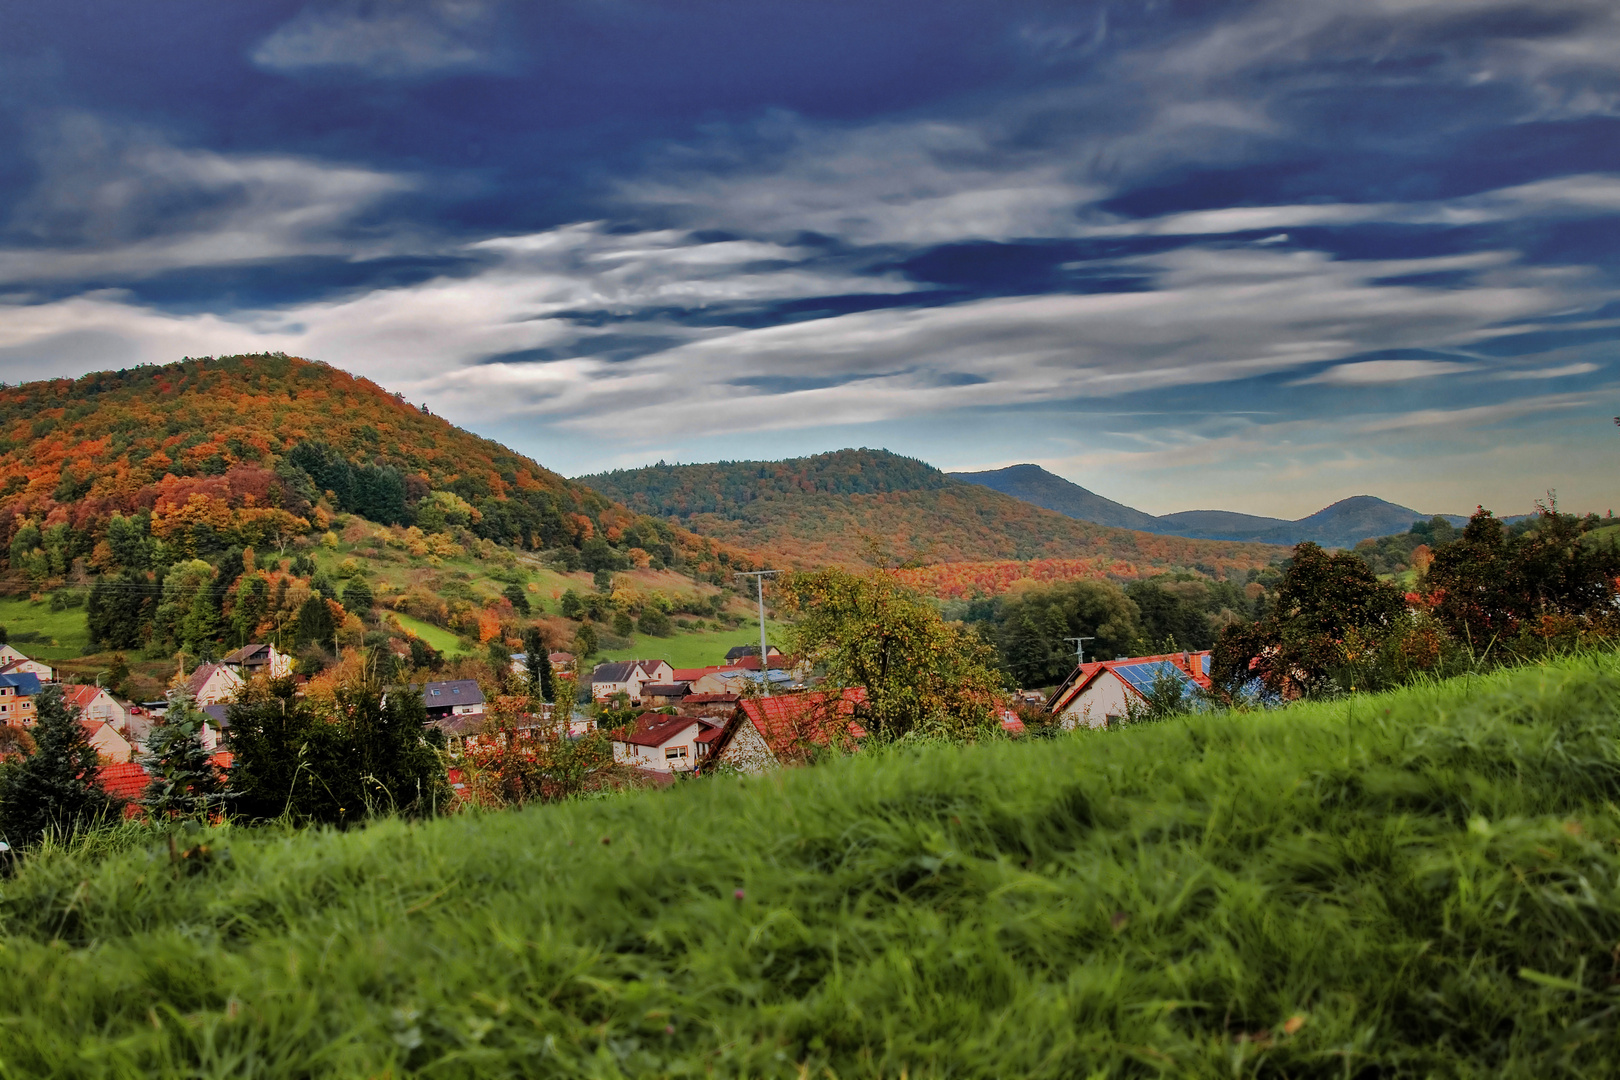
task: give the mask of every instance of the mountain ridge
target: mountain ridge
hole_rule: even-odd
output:
[[[1351,496],[1295,521],[1224,510],[1192,510],[1154,516],[1111,500],[1035,465],[1026,463],[995,470],[947,473],[951,477],[978,484],[1078,519],[1110,524],[1127,519],[1142,522],[1131,527],[1150,532],[1194,539],[1255,542],[1288,546],[1309,540],[1329,547],[1351,547],[1361,540],[1407,530],[1413,522],[1434,517],[1369,495]],[[1456,524],[1467,519],[1456,515],[1439,515]]]
[[[885,451],[861,448],[777,461],[733,461],[694,465],[656,465],[580,476],[573,479],[638,512],[665,517],[706,536],[798,565],[887,563],[957,563],[1050,560],[1091,560],[1124,577],[1146,568],[1203,567],[1216,573],[1266,565],[1280,553],[1273,546],[1161,536],[1082,521],[947,475],[924,462]]]

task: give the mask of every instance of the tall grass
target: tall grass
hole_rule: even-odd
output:
[[[609,800],[335,832],[217,832],[205,857],[178,860],[168,847],[60,853],[31,861],[0,895],[0,976],[9,992],[0,1034],[0,1075],[15,1076],[1103,1076],[1597,1076],[1620,1068],[1620,853],[1620,659],[1602,656],[1264,713],[1201,715],[1118,731],[968,748],[904,747],[763,778],[695,782]]]

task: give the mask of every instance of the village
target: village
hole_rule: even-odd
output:
[[[860,686],[826,690],[806,664],[767,644],[763,666],[757,644],[732,647],[719,663],[697,668],[675,668],[660,658],[597,663],[566,720],[550,703],[520,717],[513,729],[520,739],[540,732],[576,739],[611,725],[613,761],[661,784],[723,770],[750,774],[811,759],[820,752],[854,750],[868,735],[855,717],[866,694]],[[290,679],[301,685],[292,657],[272,645],[253,643],[176,676],[165,698],[141,702],[123,700],[96,684],[61,684],[63,697],[100,759],[100,785],[116,799],[139,800],[152,778],[143,761],[152,729],[181,695],[206,716],[200,742],[222,774],[231,768],[230,707],[239,691],[256,679]],[[1157,684],[1168,680],[1190,700],[1209,685],[1209,651],[1081,661],[1051,695],[1021,691],[1013,700],[1051,715],[1057,729],[1113,727],[1146,708]],[[487,692],[477,679],[436,680],[393,690],[421,694],[429,728],[436,731],[450,759],[452,787],[460,794],[467,787],[457,761],[482,741],[507,737],[491,731]],[[0,724],[25,731],[34,725],[35,697],[58,679],[54,667],[0,644]],[[556,650],[547,657],[552,670],[565,679],[575,675],[575,656]],[[997,716],[1007,734],[1022,735],[1026,726],[1017,713],[1003,705]],[[511,656],[511,675],[527,676],[527,655]]]
[[[465,773],[459,761],[481,743],[508,737],[529,738],[539,734],[574,739],[602,730],[612,735],[612,760],[661,785],[722,770],[754,774],[785,765],[803,763],[826,751],[854,751],[868,735],[856,718],[866,694],[862,687],[826,689],[805,663],[768,644],[761,664],[759,645],[732,647],[718,664],[677,669],[661,658],[597,663],[565,719],[551,703],[526,712],[498,732],[491,723],[488,694],[477,678],[439,680],[390,690],[421,695],[428,727],[449,755],[451,787],[465,797]],[[100,760],[100,785],[116,799],[138,801],[153,778],[145,764],[149,736],[180,696],[205,715],[200,743],[222,774],[232,767],[230,708],[238,693],[256,679],[289,679],[302,686],[292,658],[272,644],[253,643],[176,676],[166,696],[149,702],[123,701],[101,685],[61,683],[63,698]],[[1050,716],[1054,727],[1064,730],[1113,727],[1147,708],[1156,689],[1167,683],[1187,701],[1209,686],[1211,655],[1208,650],[1080,662],[1052,694],[1020,691],[1012,700]],[[54,667],[0,645],[0,724],[25,731],[34,725],[35,697],[58,680]],[[563,650],[546,656],[552,672],[572,681],[577,658]],[[1025,724],[1016,711],[1003,705],[997,713],[1001,728],[1014,737],[1025,733]],[[516,680],[528,676],[528,656],[518,652],[511,657],[510,673]]]

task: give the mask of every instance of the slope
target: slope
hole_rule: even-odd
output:
[[[351,511],[383,525],[422,523],[429,532],[448,515],[481,538],[528,549],[580,547],[597,537],[624,551],[636,545],[668,562],[711,558],[715,545],[638,516],[495,442],[471,434],[377,386],[326,365],[277,354],[200,359],[0,388],[0,512],[11,547],[24,527],[68,530],[38,547],[48,555],[47,576],[62,577],[77,557],[93,558],[113,515],[148,514],[154,538],[195,547],[198,526],[207,526],[222,546],[274,544],[316,526],[321,513]]]
[[[1620,717],[1620,667],[1610,655],[1358,700],[1353,724],[1342,701],[1196,718],[1047,740],[868,754],[755,782],[722,776],[609,799],[339,831],[213,830],[181,870],[158,832],[126,832],[124,853],[49,857],[25,865],[0,896],[0,980],[16,988],[0,1058],[5,1076],[752,1076],[756,1077],[1403,1076],[1599,1077],[1620,1071],[1610,950],[1620,936],[1620,815],[1613,801]]]
[[[868,562],[967,563],[1010,560],[1089,559],[1106,572],[1128,577],[1150,569],[1201,566],[1215,574],[1265,565],[1279,554],[1275,547],[1162,537],[1079,521],[979,485],[956,480],[922,462],[880,450],[859,449],[775,462],[724,462],[702,465],[658,465],[576,478],[602,494],[644,513],[669,516],[699,533],[791,565],[860,564]]]
[[[1154,516],[1106,498],[1033,464],[1020,464],[997,470],[948,473],[953,478],[987,487],[1070,517],[1099,524],[1146,531],[1168,531],[1155,528],[1158,521]]]

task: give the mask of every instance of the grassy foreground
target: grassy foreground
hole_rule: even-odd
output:
[[[214,861],[182,874],[164,849],[41,859],[4,887],[0,941],[0,1076],[1052,1076],[1594,1076],[1620,1069],[1620,809],[1620,661],[1611,656],[1267,715],[1204,718],[1048,742],[879,754],[758,780],[717,780],[589,803],[323,834],[216,833]]]

